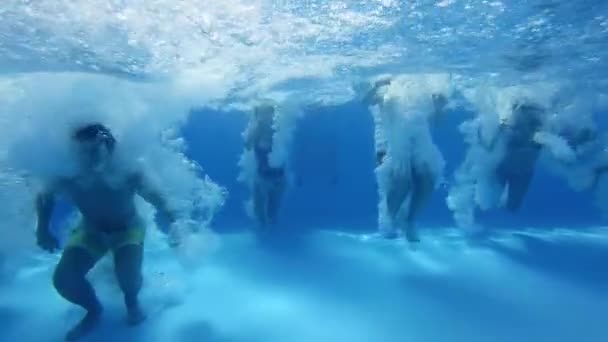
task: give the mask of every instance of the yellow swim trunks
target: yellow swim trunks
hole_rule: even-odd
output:
[[[77,247],[86,249],[93,257],[101,258],[110,250],[115,251],[127,245],[143,245],[145,237],[145,229],[140,226],[135,226],[122,231],[110,233],[96,232],[88,229],[81,223],[74,229],[69,238],[65,248]]]

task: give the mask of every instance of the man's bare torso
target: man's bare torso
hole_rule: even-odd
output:
[[[67,197],[82,213],[84,226],[88,229],[106,232],[113,232],[127,229],[138,222],[139,218],[135,206],[134,197],[137,192],[139,184],[139,174],[134,172],[122,172],[115,171],[111,172],[99,173],[94,172],[60,180],[57,184],[57,191]]]

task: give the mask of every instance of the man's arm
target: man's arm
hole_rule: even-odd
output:
[[[176,248],[180,245],[182,240],[180,231],[174,224],[177,220],[177,213],[169,207],[166,199],[150,182],[144,174],[139,173],[135,176],[136,182],[136,189],[138,194],[146,201],[155,207],[167,221],[168,225],[166,233],[168,236],[169,244],[172,248]]]
[[[49,230],[52,213],[55,205],[55,200],[53,190],[45,190],[38,195],[36,199],[37,223],[36,238],[37,236],[37,244],[43,249],[49,252],[52,252],[59,247],[57,239],[53,236]]]
[[[161,212],[169,222],[170,224],[174,222],[177,218],[176,214],[168,205],[166,199],[155,187],[151,185],[149,181],[142,173],[138,173],[135,177],[136,188],[137,192],[143,199],[149,203],[154,206],[157,211]]]
[[[390,85],[393,79],[390,78],[386,78],[377,80],[362,100],[363,104],[367,106],[372,106],[377,105],[382,102],[382,99],[378,92],[381,87]]]
[[[364,105],[369,106],[377,105],[380,101],[379,97],[377,93],[377,89],[373,87],[373,89],[369,91],[363,99],[362,101]]]
[[[48,230],[48,225],[49,227],[50,220],[54,206],[55,200],[53,194],[45,191],[39,194],[36,199],[36,207],[38,219],[38,229]]]

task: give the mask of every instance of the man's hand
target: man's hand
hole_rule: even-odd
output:
[[[38,247],[39,246],[46,251],[52,253],[59,248],[59,244],[57,240],[49,231],[49,227],[51,216],[55,204],[53,192],[50,188],[39,194],[36,199],[36,207],[38,219],[36,234]]]
[[[46,251],[50,253],[54,253],[55,251],[59,249],[59,244],[56,238],[46,229],[39,228],[37,231],[37,243],[39,247]]]

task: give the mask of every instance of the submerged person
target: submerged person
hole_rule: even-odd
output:
[[[576,123],[565,120],[556,120],[558,125],[548,125],[542,132],[538,133],[535,140],[543,145],[543,149],[548,152],[545,160],[548,164],[550,171],[565,179],[575,191],[581,191],[587,188],[595,188],[597,173],[601,170],[602,158],[605,155],[602,144],[592,121],[584,122],[583,118],[579,116]]]
[[[608,161],[604,160],[604,162],[600,164],[595,166],[592,170],[592,180],[590,183],[589,190],[595,192],[598,190],[601,179],[607,174],[608,174]]]
[[[385,214],[387,222],[381,222],[380,227],[382,234],[388,239],[397,238],[402,232],[409,242],[418,242],[419,238],[415,225],[415,221],[420,212],[431,196],[438,182],[442,167],[443,160],[430,135],[429,127],[442,113],[447,101],[445,95],[438,93],[432,93],[421,102],[426,103],[430,100],[432,107],[431,113],[424,113],[407,118],[400,107],[395,114],[394,94],[387,94],[387,90],[393,82],[393,78],[385,78],[377,81],[363,102],[373,108],[375,125],[376,172],[380,189],[381,203],[381,209],[380,218]],[[389,130],[394,132],[385,132]]]
[[[146,318],[138,300],[138,294],[142,286],[142,277],[141,273],[145,230],[144,222],[137,212],[134,200],[136,195],[142,196],[145,200],[153,205],[172,223],[175,219],[175,215],[168,207],[162,196],[147,182],[144,173],[136,171],[129,171],[114,158],[116,141],[109,129],[101,124],[95,123],[78,128],[72,136],[72,140],[78,162],[78,171],[74,176],[56,179],[37,196],[37,244],[46,251],[52,252],[59,248],[59,242],[49,229],[56,196],[63,195],[75,205],[82,215],[81,221],[71,234],[53,276],[54,287],[62,297],[86,310],[84,318],[67,333],[66,340],[77,340],[91,331],[99,320],[103,310],[93,288],[86,278],[87,274],[108,251],[113,251],[115,271],[118,282],[123,293],[127,314],[127,320],[130,325],[137,325]]]
[[[513,213],[520,209],[526,196],[534,174],[536,165],[545,144],[541,138],[543,131],[547,125],[547,113],[552,103],[546,97],[538,96],[535,88],[519,86],[497,89],[487,94],[492,101],[484,101],[482,104],[495,103],[495,110],[489,110],[473,99],[480,109],[476,117],[461,124],[460,129],[464,136],[465,142],[469,145],[464,161],[457,169],[446,200],[458,226],[470,232],[479,232],[483,228],[475,223],[475,214],[478,209],[485,211],[494,208],[502,208]]]
[[[572,155],[570,159],[560,158],[558,153],[551,151],[556,160],[561,163],[563,167],[572,169],[572,174],[569,178],[575,178],[580,182],[574,190],[588,190],[595,192],[598,190],[599,184],[604,175],[608,173],[608,151],[604,139],[597,133],[595,129],[588,127],[583,127],[578,129],[568,126],[557,133],[564,139],[568,149]]]
[[[253,117],[245,137],[245,144],[247,150],[253,151],[255,157],[256,167],[253,183],[253,213],[260,226],[263,227],[276,223],[281,201],[286,185],[286,174],[284,165],[274,165],[271,161],[275,131],[274,125],[275,107],[269,104],[263,104],[254,107]]]
[[[545,110],[540,106],[525,100],[512,105],[510,115],[502,119],[498,130],[492,141],[484,147],[491,152],[501,153],[498,149],[502,147],[502,155],[495,170],[495,174],[498,184],[506,196],[504,205],[508,211],[514,212],[519,210],[526,195],[533,176],[536,163],[540,155],[542,145],[535,140],[535,136],[542,129]]]

